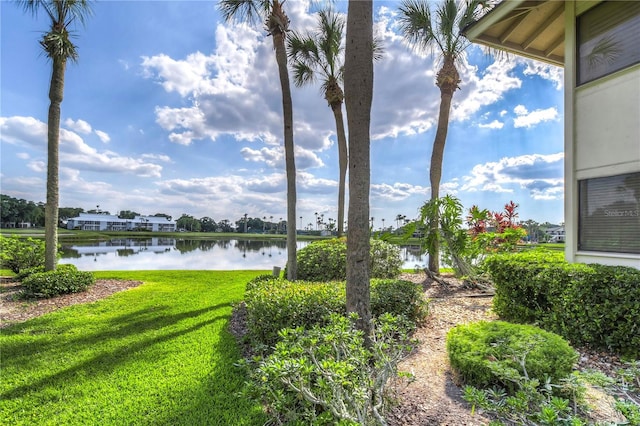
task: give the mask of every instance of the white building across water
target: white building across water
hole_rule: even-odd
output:
[[[81,213],[78,217],[67,219],[67,229],[73,229],[95,231],[141,231],[164,232],[176,232],[176,221],[166,217],[148,216],[137,216],[132,219],[121,218],[115,215]]]

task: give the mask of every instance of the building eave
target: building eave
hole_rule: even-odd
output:
[[[502,50],[525,57],[563,67],[564,63],[564,44],[565,40],[564,15],[564,1],[550,0],[510,0],[501,2],[492,10],[473,24],[464,29],[464,34],[471,41],[495,49]]]

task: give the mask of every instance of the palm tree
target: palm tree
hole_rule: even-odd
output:
[[[417,49],[437,54],[442,64],[436,76],[436,85],[440,90],[441,98],[437,128],[431,156],[430,169],[431,201],[439,198],[439,190],[442,172],[443,157],[448,127],[451,103],[454,92],[458,89],[461,81],[456,64],[462,57],[470,43],[461,32],[465,27],[479,18],[481,10],[487,6],[487,0],[466,0],[458,2],[454,0],[445,0],[437,3],[435,13],[431,11],[428,0],[403,0],[400,7],[400,29],[406,40]],[[436,238],[434,243],[429,249],[429,270],[436,274],[439,274],[439,245]],[[430,232],[437,233],[439,218],[430,221],[432,228]]]
[[[49,90],[48,130],[47,139],[48,146],[47,169],[47,190],[45,210],[45,271],[56,270],[58,237],[59,173],[59,144],[61,103],[63,99],[65,74],[67,59],[76,62],[78,58],[77,47],[72,43],[69,28],[72,24],[78,21],[84,24],[85,20],[91,13],[90,5],[88,0],[18,0],[18,4],[22,6],[24,10],[36,16],[40,10],[47,14],[51,22],[51,29],[43,35],[40,43],[46,55],[52,62],[52,72]]]
[[[344,100],[344,94],[341,85],[343,78],[343,49],[342,45],[345,23],[344,18],[330,9],[325,9],[318,12],[318,26],[316,30],[303,36],[295,33],[288,39],[288,50],[289,56],[293,62],[293,73],[295,85],[299,87],[312,83],[317,79],[321,79],[321,88],[334,116],[338,146],[339,168],[338,219],[338,238],[343,234],[346,174],[348,161],[347,145],[342,108]]]
[[[293,126],[293,110],[288,71],[285,41],[290,22],[282,7],[284,2],[277,0],[221,0],[218,7],[223,17],[228,21],[236,19],[256,24],[258,19],[264,20],[267,32],[273,39],[273,45],[277,62],[282,95],[284,136],[285,162],[287,181],[287,245],[288,249],[287,272],[287,279],[296,280],[297,268],[296,249],[297,245],[296,224],[296,173],[294,153]]]
[[[371,107],[373,88],[373,0],[350,0],[348,7],[344,73],[345,99],[349,132],[349,193],[347,253],[347,269],[346,300],[347,312],[356,312],[359,317],[357,326],[368,340],[371,331],[370,284],[369,260],[370,256],[369,203],[370,179],[370,135]]]

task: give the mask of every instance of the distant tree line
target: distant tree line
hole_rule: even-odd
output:
[[[286,233],[286,220],[274,221],[272,215],[268,221],[266,216],[262,218],[252,218],[245,214],[235,221],[224,219],[217,222],[210,217],[206,216],[199,219],[184,212],[176,222],[178,229],[193,232],[205,232],[274,233]],[[45,202],[35,202],[0,194],[1,204],[1,228],[10,228],[45,227]],[[60,207],[58,216],[61,225],[71,218],[78,217],[81,213],[110,215],[111,213],[96,206],[95,209],[85,210],[79,207]],[[120,210],[118,217],[124,219],[133,219],[142,214],[131,210]],[[150,216],[165,217],[171,220],[173,216],[163,213],[156,213]]]

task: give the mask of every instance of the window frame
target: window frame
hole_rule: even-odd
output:
[[[631,198],[616,199],[614,194],[620,187],[620,181],[625,181],[623,187],[625,191],[640,191],[640,171],[578,180],[578,209],[577,250],[583,252],[603,252],[633,254],[640,254],[640,200],[636,197],[635,208],[632,200],[627,208],[624,203]],[[607,240],[603,235],[608,234],[612,236],[611,242],[617,236],[624,235],[619,245],[602,242]],[[596,197],[596,201],[592,205],[588,199]],[[601,204],[590,214],[589,208],[594,208],[597,204]],[[600,215],[594,214],[601,209]],[[594,188],[589,188],[590,182]],[[611,232],[606,228],[611,226]],[[626,185],[626,178],[630,183]],[[638,246],[634,246],[634,240]],[[605,204],[608,200],[610,204]],[[628,233],[632,237],[627,237]],[[620,205],[616,206],[619,201]]]
[[[603,1],[587,10],[576,17],[575,47],[576,51],[576,65],[575,69],[576,77],[576,86],[580,86],[600,79],[610,75],[634,66],[640,64],[640,43],[631,43],[632,46],[635,46],[638,52],[630,51],[623,51],[620,56],[623,57],[629,54],[635,53],[636,59],[629,63],[624,63],[619,66],[605,66],[606,70],[593,76],[582,76],[583,62],[581,55],[581,47],[586,43],[582,38],[583,33],[582,28],[584,24],[583,20],[588,19],[594,15],[601,14],[602,10],[612,4],[619,5],[627,2]],[[637,21],[637,25],[640,31],[640,10],[631,19]],[[618,27],[613,26],[607,30],[608,32]],[[628,20],[623,21],[628,23]]]

